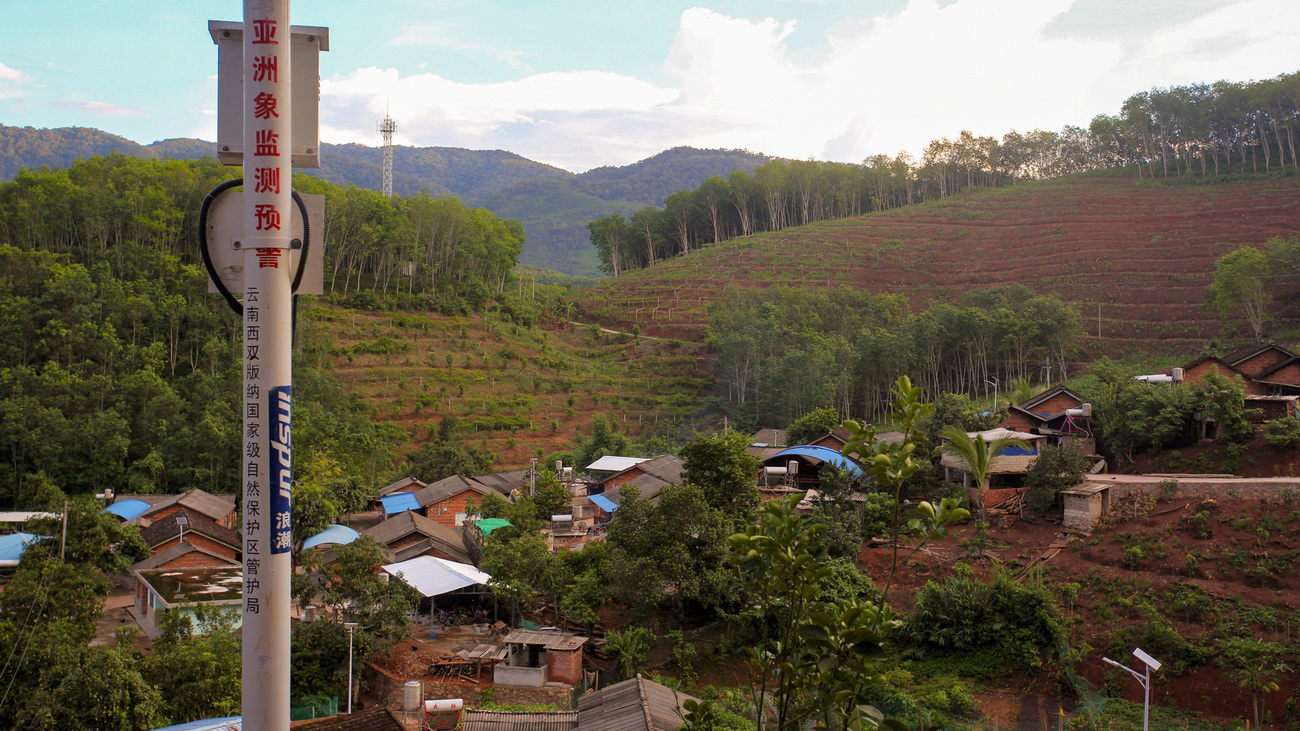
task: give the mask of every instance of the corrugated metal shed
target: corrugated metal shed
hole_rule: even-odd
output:
[[[592,471],[620,472],[642,462],[649,461],[649,458],[625,457],[605,455],[586,467],[585,470]]]
[[[479,710],[469,709],[464,712],[462,718],[462,731],[571,731],[577,727],[579,713],[575,711],[543,712],[520,712]]]
[[[589,638],[564,633],[535,630],[514,630],[504,639],[505,643],[513,643],[544,646],[547,650],[571,651],[581,647]]]
[[[427,555],[398,563],[385,565],[380,567],[386,572],[403,580],[426,597],[436,596],[478,584],[486,585],[491,579],[490,575],[480,571],[471,565],[450,561]]]

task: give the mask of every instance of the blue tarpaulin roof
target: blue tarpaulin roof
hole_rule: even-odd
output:
[[[392,515],[411,510],[417,510],[422,507],[412,492],[403,492],[382,497],[381,499],[386,515]]]
[[[331,525],[320,533],[306,540],[303,545],[305,549],[327,544],[348,544],[357,539],[360,534],[352,528],[341,525]]]
[[[612,513],[618,508],[618,505],[608,498],[603,495],[598,494],[588,496],[590,500],[604,511]]]
[[[102,512],[112,513],[126,520],[134,519],[149,509],[150,505],[144,501],[138,500],[123,500],[125,501],[116,502],[104,509]]]
[[[45,537],[21,532],[8,535],[0,536],[0,565],[17,565],[28,544]]]
[[[851,460],[845,457],[835,450],[825,447],[810,445],[801,445],[786,449],[764,460],[771,461],[782,457],[801,456],[829,463],[841,470],[855,476],[862,476],[862,469]]]

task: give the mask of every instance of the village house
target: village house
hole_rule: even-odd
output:
[[[183,507],[152,522],[141,530],[140,534],[150,549],[151,555],[156,555],[177,546],[183,541],[210,554],[222,556],[231,562],[238,563],[242,554],[242,544],[239,534],[197,511]]]
[[[467,710],[463,713],[461,731],[677,731],[685,722],[684,702],[688,700],[699,702],[697,698],[638,676],[583,695],[577,698],[577,711],[525,712],[517,711]]]
[[[541,687],[549,683],[579,684],[583,678],[583,646],[587,641],[586,637],[554,631],[530,630],[514,630],[505,637],[504,642],[507,650],[504,662],[497,664],[494,668],[493,682],[498,685],[532,687]]]
[[[150,637],[158,636],[157,614],[164,611],[181,611],[192,613],[194,604],[217,607],[238,619],[242,592],[242,566],[220,554],[189,544],[187,535],[186,540],[131,566],[128,571],[135,581],[135,599],[131,612],[142,630]]]
[[[433,556],[462,563],[470,563],[470,556],[464,545],[461,528],[454,528],[430,519],[413,511],[404,511],[364,531],[360,534],[372,538],[390,554],[391,562],[398,562],[425,555]]]
[[[104,511],[117,515],[127,521],[145,527],[156,521],[185,509],[198,513],[224,527],[233,529],[236,524],[235,495],[213,495],[195,487],[183,493],[175,494],[116,494]]]
[[[1024,489],[1024,476],[1038,456],[1038,442],[1046,437],[1002,428],[979,432],[967,432],[971,438],[982,437],[986,443],[1001,439],[1015,439],[1024,442],[1023,446],[1013,446],[1001,452],[991,460],[987,475],[988,485],[983,498],[985,507],[993,507]],[[975,483],[964,459],[956,455],[944,453],[941,459],[941,464],[945,471],[945,480],[949,482],[961,482],[970,492],[981,487]]]
[[[624,488],[635,488],[640,498],[656,505],[659,493],[665,486],[682,486],[684,462],[674,455],[665,454],[651,459],[641,459],[610,476],[602,479],[588,488],[585,498],[576,498],[574,519],[579,522],[589,519],[598,527],[607,523],[625,498]],[[587,514],[588,505],[592,512]]]

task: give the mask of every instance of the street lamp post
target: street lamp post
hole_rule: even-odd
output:
[[[349,654],[348,677],[348,687],[347,691],[348,701],[347,713],[350,715],[352,711],[353,681],[353,632],[358,623],[354,622],[345,622],[344,625],[348,630],[349,634]]]
[[[1144,663],[1144,673],[1140,674],[1136,671],[1124,665],[1105,657],[1102,658],[1103,662],[1125,671],[1135,678],[1144,689],[1144,702],[1143,731],[1148,731],[1149,713],[1150,684],[1151,680],[1150,675],[1152,670],[1159,670],[1162,664],[1139,648],[1135,648],[1132,654]]]

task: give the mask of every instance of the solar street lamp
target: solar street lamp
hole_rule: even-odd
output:
[[[349,655],[348,678],[348,688],[347,692],[348,698],[348,708],[347,712],[350,716],[352,712],[353,682],[353,632],[358,623],[355,622],[345,622],[344,625],[348,630],[349,634]]]
[[[1162,664],[1140,648],[1135,648],[1132,654],[1144,664],[1144,673],[1140,673],[1122,664],[1103,656],[1102,661],[1112,666],[1123,670],[1130,674],[1140,683],[1144,690],[1144,702],[1143,731],[1148,731],[1149,713],[1149,705],[1151,674],[1153,670],[1158,671]]]

